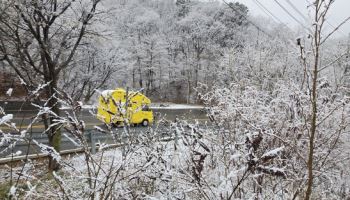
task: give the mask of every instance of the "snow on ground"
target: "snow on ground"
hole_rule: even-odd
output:
[[[88,110],[92,109],[96,109],[97,107],[97,105],[82,105],[82,107],[81,105],[82,109]],[[63,105],[62,107],[61,105],[61,110],[70,110],[71,108],[71,106],[69,106]]]
[[[205,107],[201,105],[187,104],[182,104],[166,103],[154,103],[152,104],[151,104],[150,108],[153,109],[168,109],[166,110],[171,109],[202,109]]]
[[[158,199],[176,199],[175,197],[183,196],[185,189],[190,189],[185,193],[193,193],[188,185],[193,185],[191,182],[191,173],[186,171],[189,167],[185,164],[190,162],[190,154],[186,145],[180,140],[177,142],[173,141],[165,142],[156,142],[149,145],[132,145],[125,148],[116,148],[98,152],[92,156],[94,162],[90,162],[90,167],[92,167],[92,163],[99,163],[90,169],[99,175],[91,178],[97,182],[95,195],[99,195],[105,186],[111,184],[114,194],[124,199],[129,199],[134,195],[141,197],[145,195]],[[29,195],[28,199],[35,199],[43,195],[49,199],[61,193],[57,184],[53,179],[47,179],[47,173],[45,162],[38,166],[38,162],[34,161],[26,164],[23,173],[21,166],[15,166],[10,174],[10,166],[0,166],[0,184],[4,184],[10,180],[11,176],[16,180],[19,174],[24,174],[20,178],[21,184],[26,182],[36,187],[36,191]],[[62,181],[62,185],[72,199],[86,199],[91,191],[87,180],[89,180],[88,171],[84,154],[79,155],[64,157],[61,162],[63,165],[57,177]],[[22,190],[21,194],[29,194],[28,189]],[[116,178],[110,178],[109,176],[116,176]],[[166,194],[171,189],[172,193]],[[216,181],[214,185],[220,185]],[[18,188],[24,187],[20,184]],[[154,190],[149,190],[149,188],[154,188]],[[98,170],[98,166],[102,167]],[[208,172],[207,176],[211,176]]]
[[[160,109],[168,110],[185,109],[202,109],[205,107],[201,105],[189,104],[184,104],[166,103],[152,103],[150,107],[150,109],[155,109],[162,110]],[[86,104],[88,105],[82,105],[82,108],[87,110],[92,109],[96,109],[97,107],[97,105],[90,105]],[[62,106],[61,109],[64,110],[68,110],[72,108],[68,106],[67,106]]]

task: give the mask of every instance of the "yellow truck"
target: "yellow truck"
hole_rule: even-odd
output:
[[[128,92],[120,88],[113,90],[106,90],[102,92],[98,99],[97,116],[98,119],[107,124],[113,124],[111,125],[121,126],[127,123],[131,125],[136,125],[140,124],[146,126],[153,123],[154,118],[153,113],[149,108],[151,102],[149,98],[139,92]]]

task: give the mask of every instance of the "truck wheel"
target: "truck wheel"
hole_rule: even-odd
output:
[[[148,120],[143,120],[142,122],[142,126],[146,126],[145,127],[149,125],[149,124]]]
[[[113,127],[117,128],[122,127],[122,123],[119,121],[115,123],[113,123]]]

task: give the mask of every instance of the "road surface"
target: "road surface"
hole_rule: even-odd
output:
[[[139,126],[130,128],[130,133],[134,136],[147,134],[151,133],[150,128],[155,129],[159,132],[165,131],[165,126],[158,123],[158,122],[163,121],[171,122],[175,121],[175,118],[182,119],[193,122],[198,121],[198,123],[203,124],[207,123],[208,119],[203,109],[197,108],[192,109],[184,108],[162,108],[158,107],[153,110],[155,118],[155,123],[150,127],[145,127]],[[5,110],[6,114],[13,114],[14,118],[11,122],[16,123],[17,128],[21,130],[26,129],[34,117],[36,116],[37,112],[33,106],[19,102],[12,102],[5,104],[4,102],[0,102],[0,106]],[[98,120],[97,120],[93,114],[97,111],[90,109],[84,109],[78,113],[79,118],[85,122],[86,126],[86,135],[93,131],[93,136],[96,142],[105,143],[115,143],[111,135],[108,135],[100,133],[93,127],[97,126],[104,127],[104,124]],[[6,157],[15,152],[21,151],[23,156],[28,151],[28,142],[25,143],[19,142],[14,149],[7,149],[8,145],[4,145],[0,147],[0,158]],[[40,143],[48,144],[47,136],[43,134],[44,126],[41,121],[32,125],[32,133],[31,137]],[[72,142],[70,138],[64,137],[65,133],[63,131],[61,150],[65,150],[77,148],[77,145]],[[29,145],[29,154],[41,153],[39,149],[36,145],[33,144]],[[115,128],[116,135],[124,135],[124,129],[122,128]],[[0,130],[4,132],[11,132],[10,128],[4,126],[0,126]],[[72,112],[69,110],[62,110],[62,115],[65,112]],[[28,133],[28,139],[30,136]],[[66,135],[70,137],[68,133]]]

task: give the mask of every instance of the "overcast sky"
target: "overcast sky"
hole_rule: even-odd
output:
[[[250,11],[250,15],[255,16],[263,16],[267,17],[272,18],[267,12],[263,10],[262,6],[257,6],[259,5],[256,1],[260,2],[265,8],[272,12],[274,16],[287,25],[292,28],[299,26],[301,27],[296,20],[291,17],[273,0],[235,0],[244,4],[248,7]],[[332,31],[332,26],[335,27],[345,19],[350,16],[350,0],[335,0],[329,12],[328,17],[327,30]],[[301,23],[308,24],[305,20],[301,15],[310,19],[309,15],[311,10],[307,9],[308,2],[312,2],[314,0],[277,0],[280,4],[292,14]],[[350,32],[350,20],[338,31],[337,37],[342,36],[347,36]],[[293,4],[295,8],[300,11],[301,14],[294,10],[292,6],[289,3]]]

